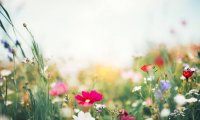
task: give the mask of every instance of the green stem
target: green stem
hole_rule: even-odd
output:
[[[194,108],[193,106],[192,113],[192,120],[195,120],[194,113]]]
[[[17,111],[18,105],[18,97],[19,99],[18,95],[19,97],[18,92],[18,86],[16,82],[16,67],[15,56],[13,53],[13,62],[14,66],[13,75],[13,81],[15,88],[16,97],[15,102],[15,111]],[[14,112],[14,115],[16,119],[16,112]]]
[[[7,112],[7,104],[6,106],[7,100],[7,91],[8,87],[7,83],[8,85],[7,80],[6,78],[6,89],[5,102],[5,112]]]
[[[23,50],[20,44],[19,46],[20,50],[24,58],[26,58],[25,52]]]

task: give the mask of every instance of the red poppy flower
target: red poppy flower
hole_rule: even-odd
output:
[[[187,70],[188,71],[183,71],[182,75],[187,79],[193,75],[193,71]]]
[[[95,103],[96,102],[101,101],[103,99],[103,95],[99,93],[94,90],[90,92],[82,91],[82,97],[81,95],[77,95],[76,94],[75,99],[79,101],[78,104],[81,105],[85,106],[89,106]]]
[[[164,63],[164,61],[162,57],[160,56],[159,56],[155,59],[154,63],[160,67],[163,67]]]
[[[145,72],[147,72],[152,69],[153,69],[153,65],[152,64],[149,64],[142,66],[141,69],[142,70]]]

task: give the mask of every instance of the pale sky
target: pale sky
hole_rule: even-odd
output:
[[[142,53],[146,52],[149,43],[165,43],[170,45],[174,45],[181,42],[183,44],[200,41],[200,0],[5,0],[5,6],[11,14],[14,22],[21,32],[26,36],[26,31],[22,28],[22,23],[26,22],[44,51],[45,55],[53,59],[58,59],[62,58],[66,60],[72,57],[73,59],[81,64],[96,62],[101,63],[106,63],[121,66],[129,64],[132,62],[132,56],[137,53]],[[181,22],[183,20],[187,21],[187,26],[182,26]],[[176,31],[175,35],[169,34],[171,29]]]

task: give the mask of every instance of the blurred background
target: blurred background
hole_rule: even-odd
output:
[[[76,69],[92,63],[107,64],[119,67],[123,67],[132,63],[132,57],[135,56],[144,54],[153,47],[163,43],[169,46],[174,46],[180,44],[182,45],[192,43],[198,43],[200,40],[200,1],[198,0],[2,0],[3,4],[9,11],[16,26],[24,36],[28,38],[27,32],[22,25],[25,22],[31,30],[47,58],[48,58],[64,68],[65,64],[71,69]],[[5,55],[1,52],[1,60]],[[27,50],[29,46],[23,45]],[[25,42],[30,43],[30,39]]]

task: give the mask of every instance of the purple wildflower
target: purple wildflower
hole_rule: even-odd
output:
[[[1,40],[2,45],[3,43],[4,48],[5,48],[9,49],[10,47],[9,43],[5,40]]]
[[[169,80],[161,80],[160,84],[161,82],[161,91],[163,92],[168,90],[169,88],[170,90],[171,85]]]
[[[155,93],[155,98],[157,99],[161,99],[162,97],[162,93],[160,89],[158,89]]]
[[[16,54],[15,53],[14,49],[10,48],[8,48],[8,52],[12,54]]]

